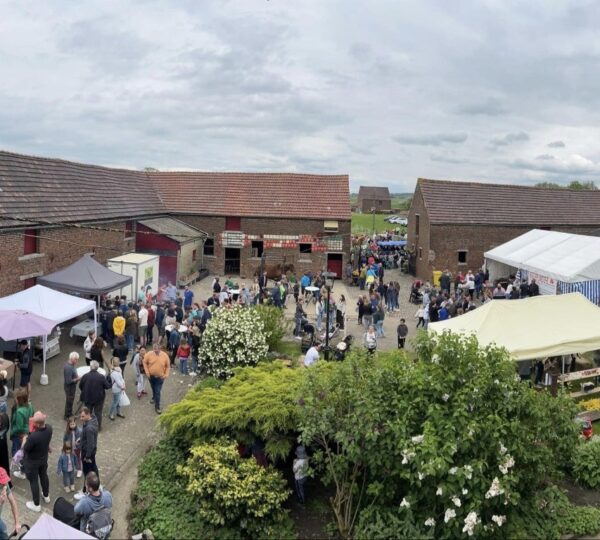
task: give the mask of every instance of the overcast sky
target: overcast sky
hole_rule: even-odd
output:
[[[32,2],[0,0],[0,148],[17,152],[118,166],[243,171],[293,171],[349,174],[353,190],[362,184],[388,185],[392,191],[412,191],[417,177],[524,183],[543,181],[596,180],[600,169],[600,2],[591,1],[492,1],[312,0],[66,1]]]

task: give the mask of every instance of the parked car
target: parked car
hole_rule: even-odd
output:
[[[390,223],[398,225],[406,225],[409,223],[408,222],[407,218],[395,216],[394,218],[389,221]]]
[[[394,222],[393,220],[398,218],[398,216],[396,215],[392,215],[385,218],[384,217],[384,221],[391,223],[395,223]]]

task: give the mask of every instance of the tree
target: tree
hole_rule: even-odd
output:
[[[536,392],[518,380],[514,364],[504,350],[492,348],[480,349],[475,339],[446,334],[435,339],[423,334],[417,341],[418,362],[409,361],[403,354],[393,353],[371,359],[356,353],[340,364],[319,364],[309,370],[300,389],[301,418],[300,427],[303,442],[316,448],[313,460],[325,482],[333,485],[332,507],[341,537],[349,538],[356,535],[372,536],[375,517],[399,515],[408,511],[415,527],[436,538],[453,538],[475,534],[478,538],[502,535],[502,526],[522,500],[531,497],[540,484],[568,465],[577,437],[577,427],[573,420],[577,408],[569,399]]]
[[[569,188],[567,189],[578,190],[596,190],[598,189],[594,181],[589,181],[585,182],[579,181],[576,180],[569,183],[567,187]]]
[[[296,439],[295,434],[297,429],[299,412],[296,401],[299,384],[304,370],[286,367],[281,361],[260,364],[255,368],[237,368],[232,378],[216,387],[210,388],[205,382],[189,393],[178,403],[172,405],[161,415],[161,422],[167,429],[170,436],[182,436],[190,445],[217,436],[227,436],[247,445],[251,445],[257,438],[265,442],[267,455],[273,459],[285,459],[289,454]]]

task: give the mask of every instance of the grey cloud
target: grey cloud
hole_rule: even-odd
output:
[[[467,163],[467,160],[454,157],[437,154],[430,155],[430,160],[436,162],[452,164],[458,164]]]
[[[499,116],[507,113],[507,111],[500,100],[495,98],[491,98],[482,102],[477,102],[461,106],[457,110],[458,113],[463,115],[476,116],[480,115],[485,116]]]
[[[561,140],[557,140],[559,141],[554,141],[548,144],[547,146],[550,148],[563,148],[566,146],[564,142]]]
[[[552,155],[548,154],[543,154],[539,155],[534,159],[539,160],[553,160],[556,158]]]
[[[521,132],[509,133],[502,137],[498,137],[491,140],[491,144],[494,146],[507,146],[516,142],[524,142],[529,140],[529,135],[522,131]]]
[[[393,136],[392,140],[400,144],[406,145],[429,146],[440,146],[444,144],[462,144],[467,140],[468,136],[466,133],[456,132],[458,133],[437,133],[426,135],[422,135],[418,136],[414,135],[401,135]]]
[[[554,174],[574,174],[585,175],[597,172],[597,164],[583,158],[578,159],[561,161],[555,159],[549,160],[530,161],[523,159],[516,159],[506,163],[510,168]]]
[[[370,45],[366,43],[360,42],[354,42],[349,48],[349,53],[351,57],[358,61],[363,62],[370,60],[372,53]]]

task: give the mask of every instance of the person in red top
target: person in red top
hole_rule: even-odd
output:
[[[186,338],[182,338],[178,347],[176,356],[179,358],[180,373],[186,375],[188,374],[188,360],[190,356],[191,352],[191,348]]]
[[[148,345],[152,344],[153,338],[153,332],[155,324],[156,318],[156,311],[152,307],[149,302],[146,307],[148,311],[147,324],[147,339],[146,344]]]

